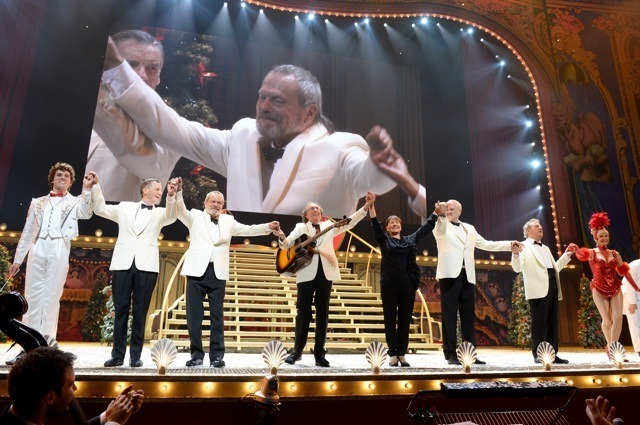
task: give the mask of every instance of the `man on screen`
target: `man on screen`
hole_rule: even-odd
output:
[[[126,113],[109,99],[109,93],[105,86],[101,85],[98,96],[98,102],[95,113],[94,123],[87,160],[86,172],[93,171],[103,178],[102,192],[107,201],[139,201],[139,187],[145,179],[152,178],[166,182],[180,157],[177,153],[165,149],[153,143],[129,118]],[[113,39],[119,50],[132,69],[149,88],[155,90],[160,82],[160,77],[164,62],[163,46],[149,33],[137,30],[125,30],[114,35]]]
[[[293,65],[281,65],[274,68],[266,75],[259,91],[256,106],[256,119],[250,118],[240,119],[231,130],[225,131],[209,128],[181,117],[141,80],[128,63],[124,61],[114,42],[110,40],[106,55],[103,81],[111,93],[111,100],[126,112],[141,130],[159,145],[207,167],[227,178],[228,207],[233,210],[290,214],[296,214],[311,200],[323,205],[328,216],[338,216],[355,212],[358,199],[364,196],[369,189],[383,194],[395,187],[395,183],[377,168],[371,159],[375,153],[361,136],[349,133],[335,132],[332,123],[323,115],[321,89],[317,78],[308,71]],[[372,149],[382,145],[375,142]]]

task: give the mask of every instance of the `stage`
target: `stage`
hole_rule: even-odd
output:
[[[635,398],[640,384],[640,356],[632,351],[626,354],[628,360],[620,370],[607,360],[604,350],[587,350],[575,347],[561,347],[560,356],[570,362],[565,365],[553,365],[551,371],[544,371],[542,366],[534,363],[528,351],[510,348],[479,348],[478,357],[488,363],[472,367],[471,373],[465,374],[460,366],[447,364],[441,351],[421,351],[405,356],[412,366],[404,368],[384,366],[378,375],[373,375],[363,352],[327,353],[331,368],[316,367],[312,353],[305,354],[296,365],[283,364],[278,371],[280,403],[284,410],[278,414],[278,423],[288,423],[301,415],[309,415],[312,408],[315,413],[306,423],[323,423],[335,414],[334,409],[356,409],[340,418],[394,418],[406,422],[406,408],[414,403],[416,394],[439,395],[443,384],[464,383],[511,383],[545,387],[549,382],[562,384],[576,389],[582,396],[575,399],[569,416],[581,417],[584,411],[584,399],[599,394],[609,394],[621,412],[630,411],[629,400]],[[93,343],[78,343],[60,342],[60,348],[77,354],[76,368],[77,396],[88,411],[101,409],[124,388],[130,384],[145,391],[146,413],[160,423],[175,423],[180,417],[176,411],[186,409],[196,413],[214,403],[226,412],[221,423],[252,423],[248,416],[256,405],[254,394],[262,388],[263,379],[269,372],[260,352],[243,352],[227,353],[225,357],[226,367],[218,369],[206,366],[188,368],[184,365],[191,355],[180,351],[165,375],[159,375],[150,356],[150,344],[144,345],[142,368],[130,368],[126,357],[124,367],[106,368],[101,365],[110,357],[110,346]],[[463,404],[432,401],[443,411],[454,409],[491,410],[519,409],[519,404],[509,398],[483,402],[480,408],[473,402]],[[520,408],[533,409],[539,404],[540,408],[559,408],[571,397],[567,394],[558,398],[549,391],[543,399],[537,401],[529,394],[519,398],[527,401]],[[3,363],[18,352],[17,346],[8,351],[10,343],[0,344],[0,397],[7,398],[6,378],[10,368]],[[148,423],[139,419],[129,423]]]

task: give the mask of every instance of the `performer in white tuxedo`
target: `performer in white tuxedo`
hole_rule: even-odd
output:
[[[118,223],[119,229],[118,237],[113,252],[110,268],[112,272],[112,289],[115,312],[112,357],[104,363],[104,367],[123,366],[127,341],[127,326],[130,307],[133,300],[130,354],[130,367],[142,367],[140,358],[144,342],[144,331],[147,313],[159,270],[159,259],[158,238],[161,228],[175,222],[175,213],[170,210],[176,206],[172,200],[176,190],[176,182],[172,181],[168,184],[167,208],[157,207],[161,200],[163,189],[161,183],[155,179],[145,180],[140,187],[141,202],[122,202],[116,205],[107,205],[98,182],[98,176],[90,171],[93,186],[91,190],[94,212],[98,215]]]
[[[48,179],[51,190],[49,194],[32,200],[27,215],[26,222],[17,246],[13,263],[9,271],[10,276],[17,274],[23,261],[28,253],[25,282],[25,297],[30,307],[21,320],[27,325],[45,335],[56,338],[60,301],[69,266],[70,241],[78,235],[78,220],[92,217],[90,192],[92,179],[86,175],[83,181],[83,193],[79,196],[72,196],[68,191],[75,179],[75,172],[71,165],[59,162],[52,166],[49,172]]]
[[[474,252],[476,248],[488,251],[510,251],[513,244],[520,247],[520,243],[516,241],[488,241],[478,234],[474,226],[458,221],[462,211],[462,205],[457,200],[448,200],[447,205],[447,220],[438,220],[434,234],[437,243],[438,255],[436,278],[440,283],[441,293],[441,305],[443,332],[443,350],[445,358],[450,364],[459,364],[456,354],[456,339],[457,313],[460,313],[461,329],[463,341],[467,341],[476,346],[475,321],[475,281],[476,283]],[[486,364],[478,359],[476,364]]]
[[[540,343],[545,341],[552,345],[556,353],[558,352],[558,301],[562,299],[562,295],[559,272],[570,262],[571,257],[578,247],[574,244],[569,244],[565,252],[556,263],[549,248],[541,242],[543,235],[542,227],[538,219],[531,219],[522,226],[526,240],[522,243],[522,253],[516,245],[512,249],[512,269],[517,273],[522,273],[525,293],[525,297],[528,301],[531,313],[531,327],[532,353],[536,364],[541,362],[537,355],[537,350]],[[565,364],[569,361],[556,356],[554,363]]]
[[[296,274],[297,290],[297,309],[294,347],[291,353],[284,361],[289,364],[293,364],[300,359],[306,344],[310,322],[312,317],[312,303],[316,307],[316,323],[314,353],[316,366],[327,367],[331,366],[325,357],[326,351],[324,346],[326,338],[330,296],[333,281],[341,278],[333,244],[333,237],[352,228],[367,215],[368,208],[376,195],[370,194],[371,199],[360,209],[351,215],[349,224],[339,227],[334,227],[330,220],[323,221],[323,208],[315,202],[309,202],[302,212],[302,223],[298,223],[287,238],[281,228],[277,233],[281,249],[287,249],[295,245],[298,238],[302,236],[311,237],[322,231],[327,231],[315,241],[316,245],[315,252],[309,264],[298,270]]]
[[[349,133],[335,132],[332,125],[322,112],[322,95],[319,83],[315,76],[304,69],[291,65],[280,65],[267,74],[259,91],[256,107],[256,119],[246,118],[237,122],[231,130],[221,131],[182,118],[134,73],[128,63],[124,62],[111,41],[105,59],[103,81],[110,90],[112,101],[124,110],[147,136],[162,146],[211,169],[227,178],[228,207],[233,210],[286,214],[298,214],[310,199],[322,205],[329,216],[340,216],[353,213],[356,209],[358,200],[370,190],[380,194],[385,193],[395,187],[395,183],[375,166],[369,155],[375,155],[361,136]]]
[[[232,236],[255,236],[266,235],[278,229],[280,224],[276,221],[255,225],[245,225],[238,222],[231,215],[221,214],[224,204],[224,196],[218,190],[208,193],[204,202],[204,210],[187,210],[182,197],[181,181],[178,177],[178,191],[175,211],[179,220],[189,228],[190,242],[180,274],[187,277],[186,299],[187,305],[187,327],[189,331],[191,358],[185,365],[191,367],[203,364],[204,352],[202,341],[202,323],[204,316],[203,302],[206,295],[209,301],[210,323],[210,336],[209,357],[211,367],[225,367],[224,356],[225,352],[224,337],[224,313],[223,306],[226,282],[229,276],[229,248]]]
[[[640,354],[640,311],[638,311],[638,306],[640,306],[640,293],[635,290],[629,282],[629,280],[625,277],[622,281],[622,290],[624,298],[624,303],[623,310],[627,317],[627,321],[634,351]],[[629,273],[634,282],[640,282],[640,258],[629,263],[630,268]]]
[[[167,181],[180,155],[155,144],[136,126],[122,109],[109,99],[109,93],[105,86],[101,84],[94,120],[94,129],[91,136],[87,160],[86,172],[93,171],[104,181],[101,185],[103,195],[107,201],[137,201],[139,197],[139,189],[144,179],[155,178],[162,182]],[[161,43],[148,33],[140,30],[125,30],[114,35],[113,39],[119,50],[134,71],[147,86],[154,91],[159,84],[164,57]]]

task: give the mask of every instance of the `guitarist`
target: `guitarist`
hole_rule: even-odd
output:
[[[340,279],[338,264],[333,245],[333,237],[352,228],[367,215],[368,210],[371,200],[350,217],[350,223],[340,228],[333,228],[317,239],[315,252],[310,263],[296,272],[297,290],[297,309],[294,348],[290,355],[285,359],[285,363],[293,365],[300,359],[306,343],[312,314],[312,302],[316,306],[316,327],[314,353],[316,366],[329,367],[330,363],[326,359],[324,346],[326,338],[330,295],[333,280]],[[297,239],[304,235],[310,237],[332,226],[331,221],[322,221],[323,215],[322,207],[318,203],[308,202],[302,213],[302,223],[298,223],[286,239],[282,229],[275,233],[279,237],[280,249],[287,249],[295,245]]]

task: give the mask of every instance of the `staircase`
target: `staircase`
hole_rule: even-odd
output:
[[[279,275],[275,269],[275,250],[267,247],[247,246],[232,246],[230,253],[230,276],[227,282],[224,306],[225,316],[225,344],[227,350],[236,351],[251,348],[262,348],[268,342],[275,339],[282,341],[288,348],[293,346],[296,309],[296,292],[295,277],[290,278]],[[330,304],[328,332],[325,346],[329,349],[364,349],[373,341],[385,342],[382,306],[380,294],[374,292],[348,268],[341,268],[342,279],[333,282]],[[168,308],[163,320],[157,320],[163,313],[159,310],[151,316],[157,325],[152,330],[155,339],[168,338],[174,341],[178,347],[190,347],[186,322],[186,303],[184,293],[184,278],[179,278],[182,287],[179,293],[183,294]],[[428,315],[423,319],[429,321],[424,327],[412,323],[409,346],[411,350],[424,349],[437,349],[441,346],[428,331],[435,329],[437,336],[441,335],[440,324],[432,320]],[[209,326],[208,310],[206,307],[203,328],[203,344],[208,348]],[[312,319],[307,346],[312,348],[316,322]],[[420,328],[426,328],[426,333],[421,333]]]

